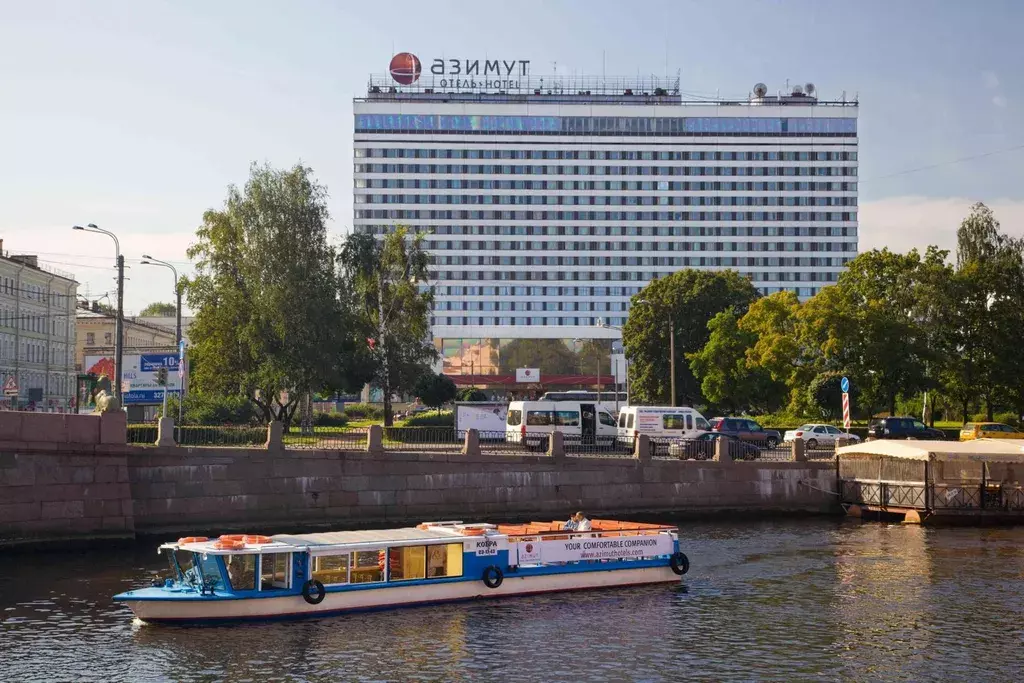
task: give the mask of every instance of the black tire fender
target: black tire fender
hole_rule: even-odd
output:
[[[323,584],[316,580],[309,580],[304,583],[302,589],[302,596],[307,603],[314,605],[321,603],[326,598],[326,590]]]
[[[503,572],[498,566],[493,565],[486,567],[483,572],[482,579],[484,583],[488,588],[495,589],[501,585],[503,581]]]
[[[690,565],[688,558],[683,552],[676,552],[671,556],[670,563],[670,567],[675,574],[680,576],[688,572]]]

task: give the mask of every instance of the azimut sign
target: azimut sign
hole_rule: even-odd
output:
[[[430,65],[430,72],[436,85],[441,88],[460,89],[513,89],[523,87],[521,81],[529,75],[530,60],[476,59],[434,58]],[[408,85],[418,79],[420,74],[420,60],[410,53],[401,53],[392,58],[391,70],[392,76],[397,82]],[[396,60],[400,61],[402,67],[396,77]]]

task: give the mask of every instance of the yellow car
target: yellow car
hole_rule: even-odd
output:
[[[967,441],[981,438],[1024,439],[1024,431],[1002,423],[986,422],[980,422],[978,423],[968,423],[964,425],[960,432],[960,441]]]

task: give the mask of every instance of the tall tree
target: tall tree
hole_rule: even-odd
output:
[[[707,342],[709,336],[708,323],[716,314],[731,307],[743,312],[758,296],[750,281],[735,271],[710,271],[685,269],[649,283],[632,301],[628,319],[623,329],[623,341],[628,359],[632,393],[638,401],[650,404],[667,404],[670,399],[670,327],[675,333],[676,405],[695,404],[703,399],[700,387],[687,361],[687,354],[699,352]]]
[[[430,308],[433,294],[426,288],[428,256],[422,247],[422,236],[399,226],[379,240],[371,235],[353,233],[347,237],[341,251],[342,295],[351,305],[364,333],[371,360],[369,367],[375,384],[383,393],[385,426],[393,425],[392,397],[395,393],[410,391],[437,355],[430,334]]]
[[[175,317],[177,309],[174,303],[154,302],[147,305],[139,314],[140,317]]]
[[[772,412],[778,408],[786,391],[786,386],[782,382],[774,380],[765,368],[748,363],[747,353],[757,342],[757,334],[740,328],[739,319],[734,310],[730,308],[714,316],[708,324],[709,340],[699,352],[688,354],[691,370],[700,383],[701,391],[708,402],[731,413],[749,410],[756,412]],[[753,304],[752,308],[760,303],[762,299]]]
[[[191,330],[193,366],[192,385],[196,391],[228,396],[244,395],[266,420],[290,421],[302,397],[310,392],[340,389],[360,384],[361,365],[339,297],[334,251],[327,242],[326,190],[313,179],[311,169],[300,165],[284,170],[254,164],[244,189],[231,186],[223,209],[207,211],[188,254],[196,263],[196,274],[185,283],[189,304],[197,314]]]
[[[456,398],[458,390],[453,380],[443,374],[436,374],[432,372],[426,372],[420,378],[415,387],[415,394],[426,406],[438,409],[439,413],[442,405]]]

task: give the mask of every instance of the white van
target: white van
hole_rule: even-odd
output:
[[[565,435],[569,442],[609,447],[615,444],[617,436],[617,423],[610,411],[595,402],[551,401],[514,401],[509,404],[506,423],[506,441],[512,443],[523,443],[530,448],[545,449],[548,443],[548,435],[557,429]]]
[[[617,433],[620,439],[628,440],[633,438],[638,434],[644,434],[658,438],[693,438],[711,430],[709,423],[698,411],[688,407],[666,407],[626,406],[620,410]]]

